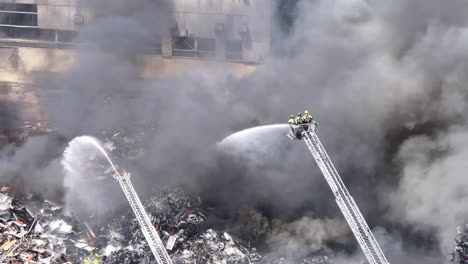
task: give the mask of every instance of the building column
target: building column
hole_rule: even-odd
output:
[[[161,43],[162,53],[162,57],[170,58],[173,55],[172,52],[173,47],[172,42],[172,35],[170,34],[165,34],[162,39]]]

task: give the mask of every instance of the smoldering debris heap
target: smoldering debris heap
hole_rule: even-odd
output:
[[[33,195],[14,197],[10,195],[12,187],[2,187],[0,195],[0,263],[66,263],[72,260],[76,262],[80,261],[81,257],[87,254],[90,248],[84,248],[88,245],[83,240],[80,247],[80,233],[74,228],[76,223],[73,218],[64,216],[61,208],[48,201],[40,202],[36,202]],[[24,207],[27,204],[29,208]]]
[[[246,263],[283,264],[293,263],[298,264],[328,264],[328,258],[323,256],[317,256],[294,261],[283,258],[263,258],[255,248],[226,232],[216,231],[209,226],[206,221],[209,216],[210,208],[204,208],[201,199],[186,194],[181,187],[164,189],[161,193],[150,198],[144,204],[153,224],[158,231],[165,246],[175,264],[200,264],[204,263],[221,264],[241,264]],[[154,259],[148,246],[131,211],[120,217],[114,218],[111,226],[121,226],[111,231],[117,240],[110,240],[107,248],[118,249],[109,254],[105,259],[104,263],[152,263]]]
[[[72,217],[66,216],[60,206],[32,195],[23,196],[12,192],[12,187],[2,187],[0,194],[0,263],[83,263],[87,264],[106,263],[156,263],[149,247],[140,230],[139,226],[130,209],[123,212],[117,212],[104,221],[91,215],[85,223],[79,223]],[[188,195],[180,188],[168,188],[146,200],[144,204],[154,226],[158,231],[166,248],[175,264],[195,264],[199,263],[226,264],[258,263],[277,264],[299,263],[304,264],[328,264],[327,257],[314,257],[292,262],[283,258],[262,258],[256,249],[226,232],[216,231],[207,224],[209,208],[204,208],[200,199]]]
[[[263,257],[252,248],[225,232],[217,232],[203,225],[208,216],[199,198],[195,199],[185,194],[181,187],[180,188],[166,189],[160,194],[152,197],[144,203],[146,209],[152,220],[153,224],[158,231],[174,263],[180,264],[197,263],[251,263],[260,261]],[[120,249],[110,254],[103,263],[149,263],[153,258],[139,227],[137,222],[130,211],[114,221],[114,226],[119,225],[116,221],[120,221],[120,227],[117,231],[120,235],[120,245],[115,244],[111,246]]]
[[[284,258],[274,258],[270,260],[264,260],[263,263],[266,264],[329,264],[331,263],[327,261],[330,259],[326,256],[314,256],[316,257],[305,258],[298,260],[292,260]]]
[[[9,144],[14,144],[18,146],[24,144],[29,137],[40,135],[44,135],[49,133],[53,131],[52,129],[48,128],[44,122],[37,122],[23,121],[22,125],[14,128],[4,129],[6,128],[0,128],[0,148]]]
[[[254,263],[277,264],[297,263],[304,264],[328,264],[328,257],[313,257],[291,262],[284,258],[263,259],[257,250],[227,232],[216,231],[206,224],[209,208],[204,208],[201,199],[187,195],[181,187],[164,189],[161,193],[150,198],[144,204],[146,209],[152,220],[154,227],[158,230],[162,240],[175,264],[200,264],[204,263],[221,264],[241,264]],[[111,231],[115,240],[111,239],[107,248],[118,249],[109,254],[103,263],[152,263],[153,257],[139,228],[138,222],[133,216],[133,212],[129,211],[122,216],[114,219],[112,226],[121,226]]]

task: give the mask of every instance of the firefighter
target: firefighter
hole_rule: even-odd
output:
[[[290,115],[290,117],[288,121],[292,134],[293,135],[295,135],[295,128],[294,130],[295,125],[297,125],[295,120],[294,115]]]
[[[295,124],[301,124],[302,122],[302,114],[300,113],[298,113],[296,118],[295,119]]]
[[[290,117],[288,121],[288,122],[291,127],[296,124],[295,120],[294,115],[290,115]]]
[[[308,110],[306,110],[305,109],[304,114],[302,118],[303,123],[311,123],[313,119],[312,115],[310,115]]]
[[[301,122],[303,125],[304,130],[307,131],[309,130],[309,125],[312,121],[312,119],[313,119],[311,115],[310,115],[308,110],[306,110],[305,109],[304,114],[301,119]]]

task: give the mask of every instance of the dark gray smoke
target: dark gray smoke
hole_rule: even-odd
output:
[[[298,252],[313,252],[336,240],[352,241],[349,233],[332,231],[309,236],[296,236],[295,228],[301,224],[306,211],[312,211],[321,231],[326,230],[327,219],[339,219],[340,214],[323,179],[304,146],[288,142],[281,148],[264,144],[273,159],[258,166],[255,161],[220,154],[213,145],[236,130],[254,125],[286,122],[288,115],[308,108],[320,123],[319,135],[347,185],[373,226],[384,226],[393,233],[388,236],[399,240],[402,246],[395,249],[387,246],[398,263],[420,263],[421,255],[428,255],[428,249],[439,257],[450,250],[450,240],[457,224],[467,221],[464,205],[468,196],[463,176],[466,154],[465,139],[467,105],[466,68],[468,32],[465,26],[467,2],[461,0],[387,1],[374,0],[298,1],[288,33],[274,26],[276,52],[252,73],[237,78],[226,64],[218,63],[215,68],[201,64],[174,77],[167,76],[156,80],[141,80],[147,46],[159,35],[165,34],[171,17],[171,4],[139,0],[130,4],[120,3],[96,7],[102,17],[84,29],[80,37],[93,45],[79,51],[78,63],[57,82],[46,85],[58,87],[63,91],[58,98],[44,95],[44,104],[50,115],[50,124],[69,139],[82,134],[99,135],[99,131],[114,128],[136,134],[134,123],[142,120],[155,126],[156,130],[147,139],[148,153],[135,164],[130,164],[138,189],[144,194],[166,183],[182,183],[199,192],[220,211],[219,216],[228,227],[241,229],[242,223],[249,223],[249,209],[254,209],[267,219],[267,225],[260,225],[267,233],[259,232],[258,238],[265,240],[273,247],[285,248],[282,240],[287,237]],[[421,232],[437,242],[419,241],[412,236]],[[21,169],[20,174],[29,181],[32,177]],[[49,188],[59,192],[63,186],[55,185]],[[44,180],[58,176],[45,174]],[[28,159],[36,159],[36,155],[27,155]]]

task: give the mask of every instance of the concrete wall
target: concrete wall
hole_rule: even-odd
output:
[[[3,48],[0,48],[0,82],[27,83],[35,83],[32,77],[37,73],[45,73],[59,76],[64,72],[69,70],[74,66],[77,61],[78,51],[40,48],[15,47]],[[250,73],[256,69],[256,66],[230,62],[225,62],[180,58],[175,57],[169,58],[165,58],[159,55],[148,55],[141,58],[141,68],[142,78],[162,78],[180,76],[193,69],[202,67],[215,69],[224,68],[234,75],[243,76]]]
[[[178,26],[177,31],[179,35],[184,36],[188,35],[197,37],[218,39],[223,37],[223,41],[217,41],[217,48],[223,49],[225,47],[218,47],[224,43],[224,39],[229,40],[243,40],[243,50],[244,60],[256,62],[260,61],[268,54],[270,45],[271,19],[273,10],[271,0],[174,0],[175,13],[174,16]],[[216,33],[215,26],[221,23],[224,27],[224,32],[222,36]]]
[[[53,49],[18,47],[0,47],[0,103],[7,103],[15,106],[18,124],[25,122],[29,122],[33,124],[47,120],[47,115],[41,107],[39,98],[37,96],[37,89],[46,89],[50,87],[40,87],[36,78],[43,80],[45,78],[60,79],[63,72],[70,70],[76,64],[78,55],[77,51]],[[255,70],[257,66],[228,62],[221,62],[179,58],[165,58],[159,55],[151,55],[140,58],[141,72],[142,79],[154,79],[175,78],[180,77],[196,68],[204,67],[209,71],[214,73],[221,68],[223,68],[236,76],[244,76],[249,74]],[[2,128],[0,124],[0,133]]]
[[[272,7],[271,0],[173,0],[174,8],[174,17],[177,27],[174,31],[176,36],[190,36],[196,38],[205,38],[216,39],[216,59],[221,60],[226,59],[225,53],[226,49],[226,41],[235,40],[242,41],[242,61],[259,63],[268,55],[270,48],[270,38]],[[78,0],[0,0],[0,2],[22,3],[37,4],[38,27],[44,29],[72,30],[77,31],[83,25],[78,21],[82,19],[84,24],[89,23],[95,18],[95,12],[90,8],[78,5]],[[163,40],[163,57],[172,57],[172,37],[168,34]],[[219,24],[223,28],[222,32],[219,31]]]
[[[0,2],[8,3],[37,4],[38,22],[38,27],[48,29],[79,30],[80,24],[76,23],[75,16],[80,15],[89,21],[93,19],[94,13],[92,9],[78,6],[78,0],[1,0]]]

